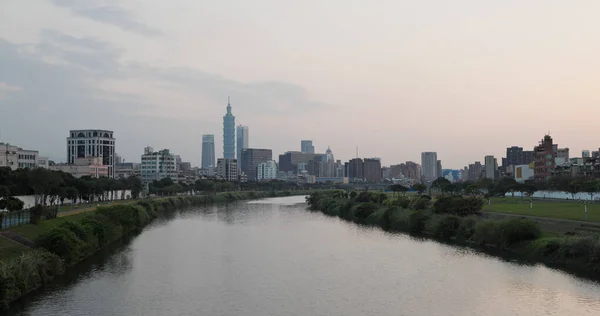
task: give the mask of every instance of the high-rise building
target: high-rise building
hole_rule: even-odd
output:
[[[274,160],[270,160],[268,161],[259,163],[257,167],[257,181],[266,181],[270,180],[278,178],[277,177],[278,171],[277,164]]]
[[[443,172],[441,160],[437,160],[436,167],[436,176],[437,178],[435,179],[442,177],[442,172]]]
[[[531,163],[534,161],[534,156],[533,151],[524,151],[522,147],[516,146],[511,146],[506,149],[506,158],[502,160],[502,164],[503,168],[510,166],[523,165]]]
[[[141,177],[142,183],[149,183],[153,181],[158,181],[164,178],[171,178],[172,181],[176,182],[178,178],[177,161],[176,163],[177,157],[167,149],[156,152],[152,152],[150,147],[146,147],[144,153],[141,157]]]
[[[304,153],[315,153],[315,150],[311,140],[301,140],[301,152]]]
[[[223,121],[223,157],[229,159],[236,159],[235,144],[235,117],[232,113],[231,105],[228,99],[227,112],[225,116],[224,114]]]
[[[498,169],[497,160],[493,155],[492,155],[485,156],[484,162],[485,164],[485,178],[488,179],[495,180],[497,179]]]
[[[206,134],[202,136],[202,157],[201,166],[203,169],[207,169],[216,167],[215,160],[215,143],[213,134]]]
[[[217,175],[218,177],[230,182],[238,181],[238,165],[236,159],[231,159],[219,158],[217,162]]]
[[[366,182],[373,183],[377,183],[381,181],[381,160],[376,158],[365,158],[363,162],[363,171]]]
[[[249,130],[248,126],[238,126],[236,132],[237,148],[236,146],[237,154],[236,156],[238,161],[241,161],[241,153],[243,149],[248,148],[249,148]]]
[[[247,176],[248,181],[257,181],[257,168],[259,163],[266,162],[272,160],[272,149],[265,149],[247,148],[242,150],[241,157],[242,158],[240,170]]]
[[[591,158],[591,155],[589,150],[583,150],[582,153],[582,158]]]
[[[556,148],[555,153],[555,164],[558,165],[565,164],[563,163],[569,162],[569,148]]]
[[[436,152],[423,152],[421,156],[421,166],[422,176],[425,181],[432,181],[438,178],[438,161]]]
[[[67,139],[67,160],[68,164],[74,164],[76,158],[84,158],[97,157],[101,158],[102,165],[108,166],[108,171],[109,177],[114,178],[115,172],[115,139],[113,136],[113,131],[89,129],[87,130],[71,130],[70,135]]]
[[[468,173],[467,180],[470,181],[475,182],[479,180],[482,176],[482,168],[483,170],[481,163],[477,160],[474,164],[470,164],[468,168]]]
[[[555,147],[552,139],[549,135],[545,135],[543,139],[539,143],[539,145],[534,147],[535,160],[534,163],[534,181],[544,181],[548,180],[551,176],[551,172],[555,166]]]

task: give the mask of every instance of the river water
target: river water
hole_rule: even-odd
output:
[[[288,197],[202,208],[181,212],[173,218],[156,222],[130,241],[87,264],[64,280],[33,296],[10,314],[38,316],[131,315],[157,316],[172,315],[235,315],[254,316],[277,315],[515,315],[600,315],[600,284],[539,265],[522,265],[472,251],[431,241],[421,241],[402,234],[390,234],[376,228],[363,227],[318,213],[307,212],[302,197]]]

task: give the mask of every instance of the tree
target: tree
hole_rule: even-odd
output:
[[[508,177],[501,177],[495,184],[491,193],[494,195],[499,195],[503,197],[505,196],[507,192],[513,192],[516,190],[517,184],[518,184],[514,178]]]
[[[582,191],[584,182],[580,179],[573,179],[567,183],[565,188],[562,190],[571,193],[572,197],[572,199],[575,199],[575,195]]]
[[[24,202],[21,200],[17,198],[13,197],[3,197],[1,198],[0,199],[0,210],[5,209],[11,212],[22,210],[24,206]]]
[[[583,184],[582,191],[588,193],[590,196],[590,200],[594,200],[593,199],[594,194],[600,191],[600,181],[596,180],[590,180],[588,181],[587,181]]]
[[[33,189],[35,196],[35,204],[42,204],[45,200],[46,195],[54,188],[59,186],[63,179],[59,177],[57,173],[47,170],[43,168],[37,168],[30,171],[28,175],[29,182],[29,186]]]
[[[412,186],[412,189],[418,193],[420,195],[424,193],[427,189],[427,186],[423,184],[419,183],[417,183]]]
[[[442,177],[440,177],[433,181],[433,182],[431,186],[432,188],[436,188],[440,190],[443,196],[447,190],[448,186],[452,183],[447,179]]]
[[[405,193],[410,189],[400,184],[393,184],[395,185],[391,185],[390,188],[394,194],[397,193]]]

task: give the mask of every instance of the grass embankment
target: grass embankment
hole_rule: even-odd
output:
[[[439,198],[434,203],[428,196],[409,198],[402,197],[394,198],[385,194],[362,192],[354,196],[348,196],[343,190],[311,193],[308,202],[311,210],[318,210],[329,215],[360,223],[381,227],[387,230],[422,235],[442,240],[506,250],[533,261],[548,263],[559,266],[567,270],[583,272],[591,274],[600,272],[600,238],[596,235],[576,235],[572,236],[545,234],[540,228],[538,223],[530,219],[519,217],[495,220],[480,216],[481,209],[484,205],[483,200],[476,198],[453,197]]]
[[[69,268],[97,251],[104,246],[113,242],[128,234],[139,231],[154,219],[183,207],[190,206],[230,202],[241,200],[302,194],[299,192],[285,191],[277,192],[248,192],[224,193],[212,196],[189,196],[137,201],[133,203],[98,207],[92,211],[41,222],[37,225],[25,225],[12,230],[34,241],[37,248],[24,252],[12,247],[14,244],[4,248],[9,257],[3,257],[0,261],[0,308],[7,307],[9,303],[32,291],[41,287],[57,276],[62,274]],[[0,245],[13,241],[0,239]]]
[[[583,202],[563,200],[561,201],[549,201],[533,200],[533,209],[530,209],[530,201],[526,199],[505,197],[507,198],[491,198],[491,205],[485,204],[483,211],[499,212],[504,213],[550,218],[582,221],[586,220],[585,213],[585,207]],[[600,203],[587,203],[587,221],[592,222],[600,222]]]

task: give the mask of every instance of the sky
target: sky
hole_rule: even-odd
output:
[[[271,148],[275,156],[288,150],[299,150],[301,139],[312,139],[318,153],[330,146],[337,160],[355,157],[357,146],[361,157],[380,157],[386,166],[409,160],[419,162],[422,151],[436,151],[445,168],[459,168],[490,155],[503,157],[508,146],[517,145],[531,150],[548,131],[560,147],[570,147],[571,156],[579,156],[582,149],[598,150],[600,143],[598,119],[600,112],[600,18],[600,1],[509,0],[499,1],[461,0],[370,0],[314,0],[292,1],[270,0],[164,1],[118,0],[1,0],[0,5],[0,141],[39,151],[57,162],[66,160],[66,138],[70,129],[96,128],[114,130],[117,152],[128,161],[139,161],[145,146],[170,149],[195,165],[201,164],[201,134],[215,134],[217,157],[222,156],[222,125],[229,95],[237,123],[249,126],[251,148]]]

